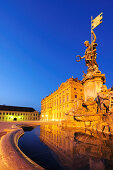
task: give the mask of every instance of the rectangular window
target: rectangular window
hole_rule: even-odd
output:
[[[5,115],[5,112],[3,112],[3,115]]]
[[[0,114],[1,116],[1,111]]]
[[[73,89],[76,90],[76,88]]]
[[[61,103],[61,96],[60,98],[60,105]]]
[[[65,101],[65,96],[63,96],[63,104]]]
[[[58,117],[58,112],[57,114],[57,119]]]
[[[69,101],[69,95],[67,95],[67,101]]]
[[[58,104],[58,98],[57,100],[57,106]]]

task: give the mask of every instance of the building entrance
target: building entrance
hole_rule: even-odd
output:
[[[15,121],[17,121],[17,118],[12,119]]]

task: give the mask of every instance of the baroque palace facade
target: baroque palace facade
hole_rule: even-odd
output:
[[[22,107],[12,106],[0,105],[0,121],[34,121],[39,120],[39,115],[38,111],[37,111],[34,109],[30,107]]]
[[[41,120],[46,120],[44,121],[51,120],[51,121],[58,120],[63,120],[65,119],[65,115],[74,108],[75,108],[77,104],[77,100],[82,99],[84,99],[84,93],[83,86],[81,82],[81,81],[76,78],[68,78],[66,82],[62,83],[58,89],[53,93],[43,99],[42,98],[41,105]]]

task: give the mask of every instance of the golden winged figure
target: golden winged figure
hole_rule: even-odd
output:
[[[85,58],[86,65],[90,71],[91,70],[97,71],[98,69],[98,65],[96,61],[97,54],[96,51],[96,47],[97,45],[96,40],[96,36],[93,30],[92,29],[91,33],[93,36],[93,40],[90,45],[89,41],[85,41],[84,44],[87,48],[85,52],[85,54],[82,58],[80,55],[75,56],[78,58],[79,56],[79,60],[75,60],[78,62],[82,59]]]

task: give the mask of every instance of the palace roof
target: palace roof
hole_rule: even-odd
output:
[[[0,110],[5,111],[15,111],[28,112],[34,112],[36,110],[30,107],[22,107],[14,106],[0,105]]]

